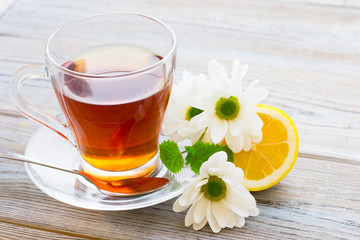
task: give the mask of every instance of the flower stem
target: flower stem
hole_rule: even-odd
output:
[[[198,142],[202,141],[203,137],[204,139],[205,134],[208,129],[208,127],[206,127],[206,128],[200,137],[197,141]]]
[[[200,137],[195,143],[199,142],[203,139],[206,132],[208,128],[207,126],[206,128]],[[179,153],[181,154],[183,154],[189,151],[185,150],[181,152]]]

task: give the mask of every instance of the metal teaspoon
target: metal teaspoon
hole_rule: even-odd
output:
[[[34,164],[62,171],[69,173],[78,175],[82,177],[90,183],[94,185],[100,192],[106,195],[119,197],[124,196],[132,196],[141,195],[149,193],[156,191],[165,187],[169,184],[169,180],[167,178],[153,177],[149,177],[133,178],[121,180],[110,182],[103,181],[85,172],[78,170],[73,170],[65,169],[43,163],[37,162],[26,156],[19,154],[0,148],[0,158],[12,160]]]

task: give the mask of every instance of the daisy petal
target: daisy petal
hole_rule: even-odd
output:
[[[222,81],[227,79],[228,78],[227,73],[227,71],[225,67],[217,61],[215,60],[211,60],[209,63],[208,71],[209,73],[209,80],[211,81],[215,81],[222,82]]]
[[[216,233],[220,232],[221,228],[215,218],[211,210],[212,206],[212,203],[214,202],[210,202],[207,206],[206,212],[206,216],[210,227],[214,233]]]
[[[195,200],[199,198],[199,195],[203,194],[202,191],[201,193],[199,188],[194,188],[194,189],[189,198],[192,203],[196,202]]]
[[[260,131],[263,126],[263,123],[260,117],[259,117],[254,110],[254,112],[246,111],[248,110],[244,110],[241,112],[243,121],[244,123],[245,121],[247,129],[252,133],[253,132],[259,133],[257,132]]]
[[[204,142],[212,143],[211,138],[211,136],[210,131],[206,131],[205,135],[203,139],[203,143]]]
[[[194,86],[200,89],[197,89],[200,91],[204,89],[204,85],[207,84],[208,80],[205,74],[201,73],[200,73],[197,78],[195,82],[194,80]]]
[[[207,206],[210,202],[209,200],[204,197],[200,199],[196,205],[194,212],[194,222],[197,223],[201,223],[205,217],[206,216],[206,212]]]
[[[235,153],[237,153],[241,151],[243,147],[244,143],[244,138],[242,134],[240,134],[237,136],[232,136],[232,135],[228,133],[225,137],[226,142],[229,148]]]
[[[235,59],[233,63],[231,80],[232,86],[236,92],[242,92],[242,80],[243,78],[246,74],[248,69],[248,65],[241,65],[241,64],[238,59]]]
[[[174,202],[173,207],[173,211],[176,212],[181,212],[187,209],[187,207],[188,209],[190,205],[184,206],[180,205],[179,202],[179,198]]]
[[[240,216],[237,216],[236,218],[236,222],[235,226],[239,228],[243,227],[245,225],[245,221],[244,217]]]
[[[244,92],[243,93],[243,97],[246,98],[246,104],[251,105],[256,105],[258,104],[265,99],[268,95],[268,90],[264,88],[249,88]]]
[[[224,201],[229,208],[235,213],[240,216],[248,217],[249,215],[247,208],[248,207],[248,203],[240,196],[240,197],[237,195],[230,189],[229,191],[228,189],[227,195]]]
[[[236,220],[236,215],[232,212],[230,212],[229,215],[229,219],[227,224],[226,227],[233,228],[235,226]]]
[[[237,198],[241,198],[247,202],[247,205],[248,209],[251,209],[256,207],[256,202],[254,198],[246,188],[242,185],[238,185],[236,188],[232,188],[233,193],[236,194]]]
[[[184,83],[188,81],[192,81],[194,78],[188,71],[183,71],[183,73],[182,71],[183,79],[187,81],[182,81]]]
[[[212,167],[223,167],[223,163],[224,165],[227,161],[227,157],[228,159],[226,152],[222,151],[214,153],[212,156],[210,156],[207,162],[209,162],[209,168]],[[206,163],[205,161],[204,165]]]
[[[208,181],[207,177],[206,179],[204,179],[197,184],[195,188],[199,188],[208,182]]]
[[[215,108],[214,107],[219,98],[223,93],[223,91],[218,91],[220,92],[216,92],[216,94],[212,93],[213,94],[209,97],[205,97],[202,99],[202,103],[203,107],[200,109],[206,110],[212,113],[215,112]]]
[[[242,169],[238,167],[234,168],[232,168],[227,175],[231,180],[232,178],[232,182],[236,183],[240,182],[240,183],[242,182],[244,177],[244,173]],[[239,185],[235,185],[237,186],[236,190],[237,189]]]
[[[201,221],[203,222],[198,223],[194,222],[193,225],[193,229],[197,231],[198,230],[202,229],[206,224],[207,223],[207,219],[205,216],[203,220]]]
[[[230,177],[226,176],[222,176],[220,177],[227,185],[232,186],[232,181]]]
[[[251,147],[251,140],[249,134],[244,134],[243,137],[244,137],[244,141],[243,150],[245,151],[249,151]]]
[[[208,126],[209,118],[208,113],[207,115],[206,111],[195,116],[189,121],[189,125],[190,129],[194,132],[196,132],[207,127]]]
[[[258,84],[259,80],[254,80],[256,81],[251,82],[247,89],[247,90],[249,89],[256,88],[254,87]]]
[[[196,185],[198,181],[193,180],[195,181],[194,182],[185,187],[182,194],[179,198],[179,199],[184,199],[183,200],[182,200],[180,200],[180,204],[183,205],[181,202],[181,201],[185,201],[184,200],[185,199],[189,197],[193,191],[193,190]]]
[[[241,118],[237,118],[237,119],[230,121],[228,121],[229,131],[232,136],[236,136],[240,134],[241,133],[243,128],[243,124],[241,120],[239,119]]]
[[[228,129],[228,125],[226,120],[221,120],[215,116],[211,118],[211,123],[210,130],[212,139],[215,144],[216,144],[223,140],[226,134]]]
[[[204,96],[200,95],[198,97],[198,95],[196,96],[189,97],[186,99],[181,98],[181,100],[179,98],[179,101],[186,102],[188,107],[184,110],[185,115],[186,113],[186,111],[189,106],[190,106],[200,109],[204,109],[203,100]]]
[[[176,121],[172,120],[170,116],[166,116],[164,120],[164,125],[165,127],[163,131],[164,134],[169,135],[177,130],[177,128],[179,125],[179,121]]]
[[[260,131],[261,134],[257,135],[253,135],[249,136],[251,137],[251,141],[255,143],[260,143],[262,140],[262,131]]]
[[[178,198],[179,202],[178,202],[180,206],[189,206],[191,204],[190,197],[191,196],[184,196],[184,194],[182,195]]]
[[[196,131],[198,132],[193,132],[191,135],[191,143],[193,144],[199,140],[202,134],[202,132],[200,131]]]
[[[223,200],[219,200],[221,201],[213,201],[212,204],[212,212],[216,220],[221,228],[225,228],[228,222],[229,218],[229,211],[225,204]]]
[[[240,80],[240,82],[245,74],[242,73],[241,68],[241,64],[239,60],[238,59],[234,59],[232,69],[232,76],[231,74],[232,81],[236,80]]]
[[[210,174],[209,175],[210,168],[219,168],[219,167],[223,168],[223,165],[227,163],[227,154],[223,151],[222,151],[214,153],[211,157],[210,155],[209,159],[205,162],[203,163],[200,169],[200,177],[203,178],[208,178]]]
[[[209,168],[208,172],[210,176],[211,175],[216,176],[221,175],[222,171],[222,169],[216,168]]]
[[[192,203],[196,203],[203,197],[204,193],[199,191],[199,195],[198,193],[194,199],[193,199]]]
[[[186,215],[185,220],[185,226],[187,226],[187,227],[193,224],[194,222],[194,211],[197,204],[193,204],[190,208]]]
[[[256,206],[255,208],[249,209],[249,212],[250,216],[258,216],[259,214],[259,210]]]
[[[196,185],[200,180],[199,181],[199,177],[198,177],[194,179],[194,182],[185,187],[182,194],[179,198],[179,204],[182,206],[190,205],[190,197],[194,190]]]

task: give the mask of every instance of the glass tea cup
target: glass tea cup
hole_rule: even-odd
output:
[[[54,32],[48,40],[45,50],[45,64],[37,64],[26,66],[16,72],[10,85],[10,98],[21,113],[28,118],[49,128],[67,140],[77,149],[81,156],[81,166],[83,170],[101,179],[111,181],[122,179],[147,176],[153,172],[158,163],[158,146],[159,136],[173,81],[176,56],[176,38],[174,32],[165,24],[160,21],[140,14],[124,13],[114,13],[89,17],[67,25]],[[20,93],[20,88],[25,81],[41,77],[50,78],[56,96],[67,122],[65,122],[40,110],[25,100]]]

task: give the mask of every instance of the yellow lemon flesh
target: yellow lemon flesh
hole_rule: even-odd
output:
[[[258,105],[257,109],[257,113],[263,122],[262,132],[263,136],[261,143],[253,143],[249,152],[243,151],[234,154],[234,165],[243,169],[245,177],[242,183],[249,191],[258,191],[266,189],[276,184],[288,174],[294,165],[298,154],[299,143],[297,130],[293,122],[290,117],[280,110],[270,106],[262,105]]]

